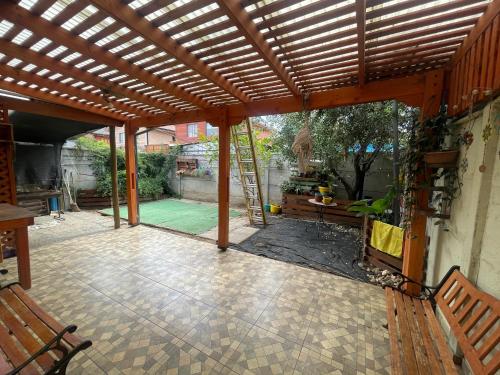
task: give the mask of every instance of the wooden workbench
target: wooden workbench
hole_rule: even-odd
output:
[[[30,266],[29,249],[28,232],[27,227],[34,224],[34,214],[30,211],[24,208],[4,203],[0,203],[0,231],[5,230],[15,230],[16,248],[16,254],[17,258],[19,282],[24,289],[28,289],[31,288],[31,277]]]

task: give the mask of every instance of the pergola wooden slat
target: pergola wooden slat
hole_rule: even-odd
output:
[[[475,102],[495,96],[500,88],[500,0],[315,0],[185,0],[180,4],[170,0],[85,0],[72,2],[67,7],[63,0],[0,1],[0,88],[38,99],[26,106],[27,110],[41,111],[41,100],[49,103],[43,113],[71,117],[85,111],[88,117],[107,125],[127,124],[127,179],[130,225],[138,223],[134,141],[138,127],[151,127],[195,121],[208,121],[220,127],[219,247],[228,247],[228,219],[229,128],[247,117],[300,111],[304,109],[304,93],[308,94],[308,110],[391,99],[422,107],[423,117],[435,114],[442,102],[448,101],[450,114],[460,114]],[[409,232],[411,240],[407,241],[405,273],[416,280],[421,280],[425,238],[425,219],[417,214]],[[8,101],[0,99],[0,103],[20,108],[15,99]],[[423,195],[418,203],[425,204]]]

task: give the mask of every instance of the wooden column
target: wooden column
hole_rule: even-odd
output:
[[[422,282],[424,273],[424,263],[427,243],[426,232],[427,217],[423,209],[427,208],[429,196],[427,190],[422,189],[416,192],[416,205],[412,217],[409,229],[406,233],[402,273],[416,282]],[[438,114],[441,103],[443,88],[443,80],[444,76],[442,71],[437,71],[426,74],[425,90],[421,107],[421,113],[420,118],[421,122],[428,118]],[[407,292],[414,295],[419,295],[420,289],[416,284],[409,284],[407,288]],[[419,180],[425,179],[425,171],[416,178]]]
[[[137,176],[135,144],[136,141],[135,136],[137,129],[128,122],[125,125],[125,149],[127,196],[128,218],[129,225],[137,225],[139,222],[138,211],[137,188]]]
[[[114,228],[116,229],[120,228],[119,196],[118,188],[117,165],[116,140],[115,129],[114,125],[109,127],[110,147],[111,171],[112,195],[112,202],[114,222]]]
[[[218,188],[218,239],[217,243],[219,248],[225,250],[229,244],[229,196],[230,162],[230,126],[226,115],[219,128],[219,164],[218,177],[219,181]]]

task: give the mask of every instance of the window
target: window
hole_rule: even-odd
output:
[[[207,123],[206,126],[207,132],[207,136],[213,136],[218,135],[218,129],[217,127],[213,127],[211,124]]]
[[[198,124],[188,124],[188,137],[197,137],[198,135]]]
[[[125,132],[121,132],[120,134],[119,132],[119,144],[124,144],[125,142]]]

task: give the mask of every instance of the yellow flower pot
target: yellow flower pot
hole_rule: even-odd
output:
[[[318,188],[320,193],[323,195],[330,193],[330,189],[329,187],[325,187],[319,186]]]
[[[281,213],[281,206],[273,204],[271,204],[270,208],[270,212],[273,214],[277,214]]]
[[[332,203],[333,198],[332,197],[328,197],[324,196],[322,202],[323,200],[323,204],[328,205]]]

